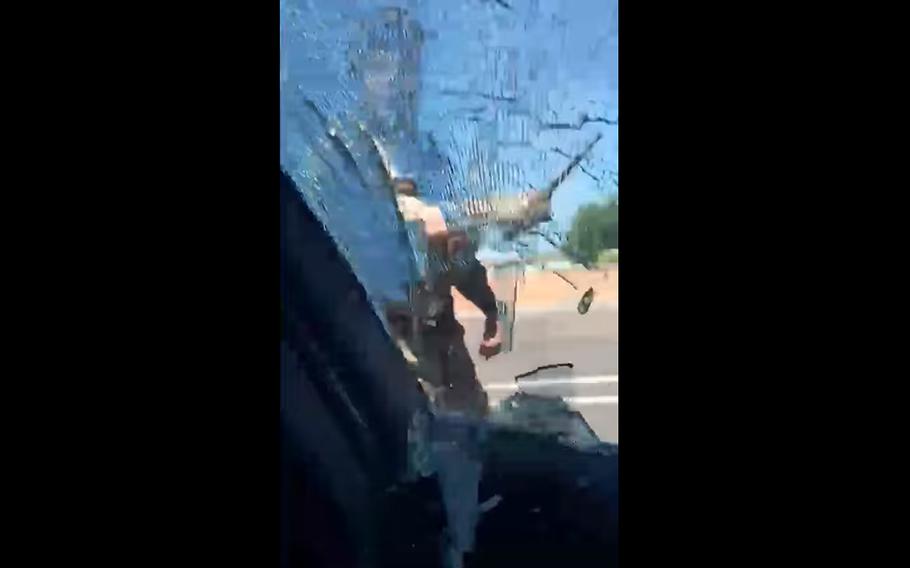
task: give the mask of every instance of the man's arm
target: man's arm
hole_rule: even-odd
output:
[[[501,345],[501,335],[498,320],[498,312],[496,298],[488,283],[486,270],[482,264],[472,257],[457,279],[454,285],[459,292],[481,310],[486,317],[483,338],[480,348],[480,354],[488,358],[500,353]]]
[[[476,306],[486,315],[487,319],[497,319],[498,315],[497,310],[496,298],[488,282],[486,269],[477,259],[471,259],[463,268],[455,283],[455,287],[462,295]]]

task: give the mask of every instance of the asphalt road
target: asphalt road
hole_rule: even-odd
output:
[[[618,444],[618,308],[614,305],[599,305],[595,305],[586,315],[580,315],[571,306],[564,309],[543,311],[522,310],[518,307],[513,337],[513,350],[485,361],[477,352],[482,332],[482,318],[462,314],[459,318],[466,331],[465,340],[474,360],[478,376],[494,405],[519,389],[536,394],[561,397],[582,414],[587,422],[602,440]],[[516,382],[515,376],[542,366],[556,363],[573,363],[573,368],[564,367],[542,371]]]

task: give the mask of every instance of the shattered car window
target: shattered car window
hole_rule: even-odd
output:
[[[387,335],[404,360],[430,410],[429,416],[415,416],[408,436],[415,472],[437,475],[445,503],[449,565],[461,565],[469,553],[496,549],[483,535],[481,518],[507,517],[519,501],[524,515],[547,510],[507,491],[489,474],[516,457],[511,452],[544,452],[535,440],[546,438],[567,452],[554,459],[571,463],[571,486],[584,493],[599,483],[587,458],[618,452],[618,4],[616,0],[411,0],[389,1],[281,0],[281,167],[351,267]]]
[[[600,438],[618,443],[617,281],[618,277],[618,43],[616,2],[495,1],[374,3],[283,0],[282,5],[281,118],[282,164],[347,255],[379,314],[408,357],[422,372],[427,390],[449,395],[450,385],[473,382],[474,372],[485,393],[457,395],[452,407],[462,411],[472,397],[494,408],[518,391],[558,397],[583,414]],[[492,294],[478,288],[474,258],[482,265]],[[524,372],[556,363],[568,364],[517,379]],[[440,361],[442,351],[456,363]],[[447,335],[461,335],[464,341],[448,340]]]

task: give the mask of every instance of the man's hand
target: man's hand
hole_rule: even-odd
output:
[[[502,344],[501,327],[496,319],[487,321],[487,330],[484,334],[484,338],[480,345],[479,351],[480,355],[488,359],[500,353]]]

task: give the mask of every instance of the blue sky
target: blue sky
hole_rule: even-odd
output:
[[[512,11],[503,9],[490,0],[466,0],[462,2],[415,0],[407,4],[430,35],[424,49],[421,126],[444,138],[452,123],[467,114],[452,109],[487,107],[484,117],[493,117],[497,111],[522,117],[530,124],[527,146],[500,148],[498,159],[520,164],[527,183],[537,186],[549,182],[570,160],[549,150],[555,146],[572,155],[599,132],[604,134],[585,165],[593,175],[605,178],[601,186],[582,171],[576,171],[553,197],[556,224],[566,229],[580,204],[604,198],[607,191],[615,189],[605,172],[618,172],[618,126],[591,123],[579,131],[534,129],[534,122],[576,123],[582,113],[614,120],[618,118],[618,40],[616,0],[511,0]],[[475,96],[454,96],[442,94],[452,90],[494,93],[515,98],[514,102],[494,102]],[[512,52],[516,59],[495,70],[495,51]]]
[[[491,129],[484,140],[497,146],[497,161],[516,164],[521,178],[501,184],[506,193],[545,184],[567,164],[569,159],[551,151],[554,146],[572,155],[599,132],[604,136],[583,166],[605,179],[600,185],[581,171],[576,171],[554,196],[553,206],[557,228],[567,229],[576,210],[584,203],[601,199],[615,187],[608,180],[608,170],[618,174],[618,127],[592,123],[579,130],[539,130],[538,122],[575,123],[582,113],[613,120],[618,118],[618,53],[617,0],[506,0],[513,8],[507,11],[492,0],[401,0],[397,3],[421,23],[428,36],[423,52],[420,129],[433,133],[445,153],[454,154],[471,141],[468,116],[480,117]],[[343,106],[349,93],[340,78],[346,65],[346,43],[355,32],[359,20],[395,3],[388,0],[282,0],[283,74],[289,73],[297,88],[322,92],[328,104]],[[508,101],[489,101],[489,94],[512,99]],[[524,146],[494,144],[520,140]],[[522,122],[526,137],[521,141]]]

